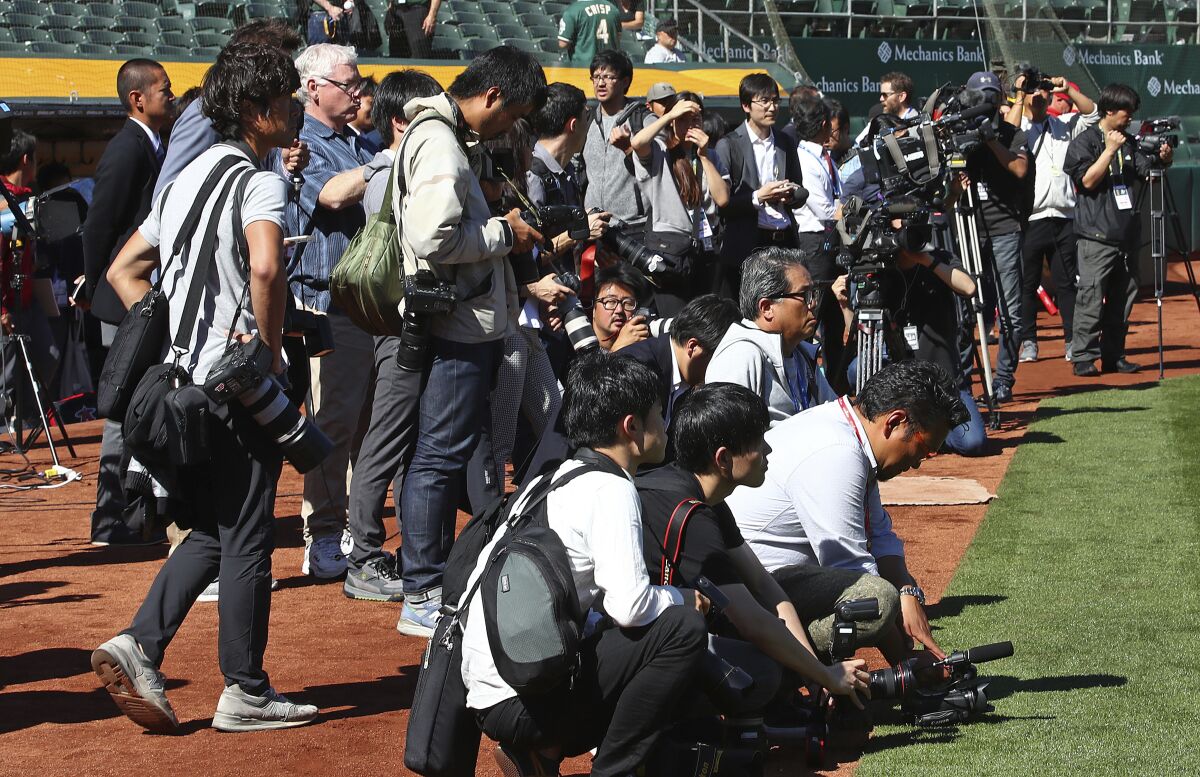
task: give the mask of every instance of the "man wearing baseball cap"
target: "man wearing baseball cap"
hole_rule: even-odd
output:
[[[656,28],[656,43],[647,53],[644,60],[645,64],[662,64],[681,63],[685,61],[683,53],[678,46],[678,25],[675,19],[670,18],[659,21]]]
[[[646,104],[649,111],[656,117],[660,118],[668,112],[675,105],[677,98],[676,90],[671,84],[664,82],[659,82],[651,85],[646,94]]]
[[[983,280],[987,311],[998,304],[1000,315],[1000,347],[993,387],[994,397],[998,402],[1010,401],[1018,362],[1021,330],[1022,240],[1026,220],[1030,169],[1026,133],[1006,122],[999,121],[999,109],[1005,102],[1000,78],[989,70],[972,74],[960,99],[963,109],[986,103],[992,106],[993,112],[980,129],[981,144],[968,155],[965,177],[956,180],[955,193],[968,186],[978,210],[979,241],[985,270]]]

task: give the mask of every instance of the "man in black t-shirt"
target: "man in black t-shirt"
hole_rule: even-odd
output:
[[[999,121],[998,110],[1003,98],[999,78],[993,73],[985,71],[973,74],[967,84],[967,90],[961,101],[964,108],[988,101],[998,112],[980,129],[984,144],[969,154],[966,173],[978,208],[979,241],[985,267],[984,280],[986,308],[989,312],[999,303],[1001,344],[994,383],[994,396],[997,401],[1010,401],[1018,361],[1021,329],[1022,233],[1027,215],[1024,211],[1027,200],[1027,175],[1031,174],[1025,132],[1005,122]]]
[[[723,613],[740,637],[762,654],[742,646],[727,650],[729,640],[716,640],[715,648],[756,678],[756,691],[743,711],[770,700],[757,691],[771,660],[836,694],[849,695],[856,705],[867,676],[860,660],[825,666],[818,660],[798,611],[743,539],[724,499],[739,485],[756,487],[764,482],[769,449],[763,438],[770,422],[763,401],[750,389],[730,383],[713,383],[694,388],[676,406],[674,420],[677,462],[637,478],[636,483],[642,502],[643,550],[652,582],[672,581],[686,586],[703,574],[730,599]],[[884,613],[879,626],[893,622],[899,597],[887,582],[871,587],[878,578],[850,573],[856,584],[842,586],[840,599],[878,596]],[[828,657],[832,632],[817,642],[821,655]],[[813,568],[816,574],[845,578],[847,571]],[[862,624],[863,644],[869,644],[872,622]],[[859,578],[866,578],[866,587],[856,585]],[[733,659],[734,654],[746,659],[746,664]],[[664,562],[664,544],[671,560]],[[830,614],[836,602],[827,603]]]

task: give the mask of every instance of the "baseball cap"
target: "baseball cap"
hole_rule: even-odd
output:
[[[656,32],[665,32],[671,34],[677,33],[678,29],[678,22],[673,18],[669,18],[658,21],[656,28]]]
[[[676,97],[676,90],[671,84],[664,82],[659,82],[650,86],[646,94],[646,98],[647,102],[652,102],[664,100]]]
[[[995,73],[988,71],[981,71],[972,74],[968,80],[966,86],[967,89],[980,91],[985,90],[991,90],[1001,94],[1003,91],[999,77]]]

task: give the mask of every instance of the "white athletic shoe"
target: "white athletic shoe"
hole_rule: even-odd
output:
[[[347,572],[347,559],[340,546],[340,538],[335,536],[330,536],[315,539],[305,550],[301,573],[323,579],[334,579],[342,577]]]
[[[300,726],[313,721],[320,712],[316,706],[293,703],[270,687],[262,696],[251,696],[236,684],[226,687],[219,699],[211,727],[224,732],[240,732],[286,728]]]
[[[211,582],[197,598],[197,602],[210,603],[219,601],[219,577]],[[278,589],[279,585],[279,581],[272,577],[271,580],[271,590],[274,591]]]
[[[347,557],[352,554],[354,547],[354,541],[353,536],[347,526],[343,531],[340,541],[340,548],[343,555]]]
[[[97,648],[91,655],[92,668],[123,714],[142,727],[157,733],[170,733],[178,729],[178,720],[164,692],[163,676],[146,656],[137,642],[130,634],[120,634]]]

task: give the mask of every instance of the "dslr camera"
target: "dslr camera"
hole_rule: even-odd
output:
[[[1016,81],[1021,76],[1025,76],[1022,85],[1022,91],[1028,94],[1039,90],[1052,91],[1054,86],[1049,76],[1029,63],[1019,63],[1016,68],[1016,72],[1012,84],[1011,91],[1014,95],[1017,91]]]
[[[414,273],[405,275],[405,289],[403,325],[396,356],[398,367],[409,372],[421,372],[424,368],[430,330],[431,316],[453,312],[457,299],[454,284],[439,279],[430,269],[419,269]]]

